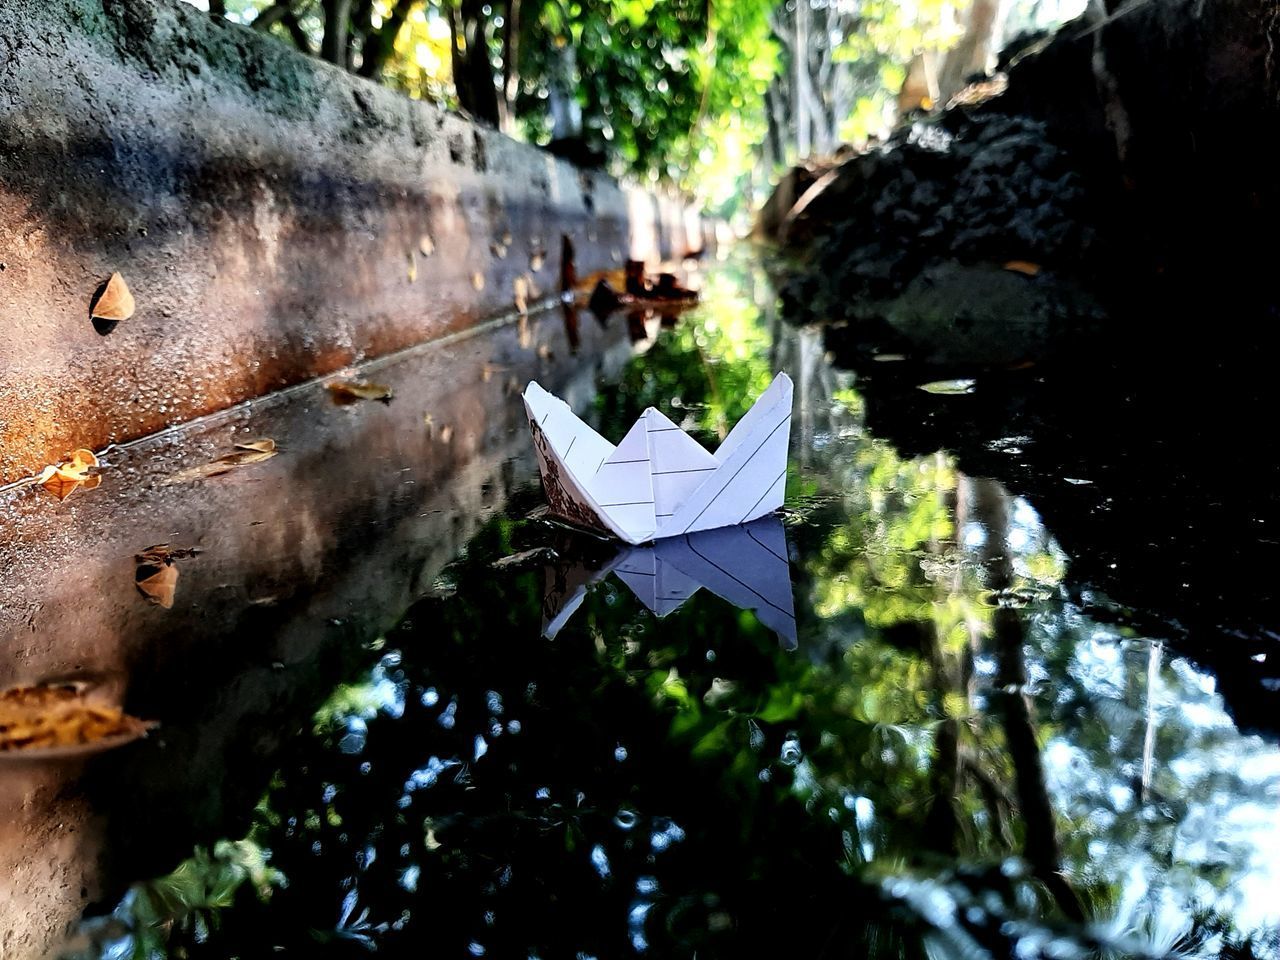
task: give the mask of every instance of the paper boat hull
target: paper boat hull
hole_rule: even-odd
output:
[[[523,394],[539,466],[551,513],[562,519],[634,544],[747,523],[776,511],[782,506],[785,489],[793,388],[789,377],[780,373],[712,455],[656,409],[648,408],[617,447],[600,437],[563,402],[532,382]]]

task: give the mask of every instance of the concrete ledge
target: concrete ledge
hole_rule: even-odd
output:
[[[212,20],[176,0],[0,0],[0,399],[0,484],[31,474],[75,447],[103,448],[348,365],[442,335],[512,309],[516,283],[528,282],[535,296],[556,288],[561,233],[575,238],[579,273],[617,265],[628,255],[634,233],[651,253],[686,228],[683,211],[631,195],[603,173],[584,172],[506,137],[306,58],[250,30]],[[103,336],[88,317],[93,293],[114,270],[122,273],[137,299],[137,314]]]

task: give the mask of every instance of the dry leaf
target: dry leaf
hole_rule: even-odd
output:
[[[57,464],[48,466],[37,476],[36,481],[47,491],[60,500],[64,500],[82,486],[86,489],[93,489],[100,483],[101,477],[88,471],[98,466],[99,462],[93,452],[85,449],[78,449],[67,455],[67,459]]]
[[[167,479],[165,483],[169,485],[220,476],[236,468],[261,462],[276,456],[277,452],[275,441],[270,438],[244,443],[236,443],[233,452],[224,455],[209,463],[186,469]]]
[[[490,244],[490,251],[499,259],[505,259],[507,252],[507,245],[496,241],[495,241]]]
[[[326,384],[327,389],[331,392],[334,402],[340,405],[347,405],[362,400],[374,400],[389,404],[393,397],[393,392],[389,387],[379,384],[366,381],[334,381]]]
[[[140,594],[151,603],[166,609],[173,608],[179,571],[175,565],[169,563],[157,567],[141,564],[137,567],[135,584]]]
[[[1012,260],[1002,264],[1005,270],[1022,274],[1026,276],[1033,277],[1038,275],[1042,269],[1040,265],[1033,262],[1022,260]]]
[[[429,234],[423,234],[420,239],[418,248],[423,257],[429,257],[433,255],[435,248],[434,242]]]
[[[417,264],[415,255],[413,251],[409,251],[407,255],[408,261],[408,267],[407,271],[408,281],[412,283],[416,282],[417,276]]]
[[[110,749],[143,736],[152,725],[125,714],[116,706],[91,701],[89,688],[82,684],[64,683],[38,686],[15,687],[0,692],[0,757],[7,759],[31,759],[81,755]]]
[[[135,300],[120,273],[116,272],[111,275],[102,293],[91,303],[90,314],[91,318],[115,321],[128,320],[135,312]]]
[[[472,285],[476,291],[480,291],[484,289],[485,283],[485,279],[483,274],[477,271],[472,273]]]
[[[554,359],[554,355],[547,344],[544,343],[539,345],[536,351],[538,357],[543,360],[549,361]]]
[[[527,314],[528,310],[529,284],[528,280],[523,274],[514,278],[513,283],[514,302],[517,310],[522,315]]]
[[[148,548],[136,555],[135,585],[140,594],[151,603],[169,610],[173,605],[179,572],[173,561],[197,556],[200,551],[193,548],[172,549],[168,544],[160,544]]]
[[[540,252],[536,252],[531,255],[529,263],[531,270],[535,272],[540,271],[545,261],[544,253]]]

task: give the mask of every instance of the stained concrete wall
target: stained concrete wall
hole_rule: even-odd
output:
[[[0,0],[0,484],[29,475],[76,447],[102,448],[356,362],[397,350],[512,309],[515,285],[524,276],[536,295],[556,289],[561,233],[576,239],[579,274],[621,264],[635,239],[648,254],[686,247],[684,217],[596,172],[584,172],[537,150],[293,52],[271,38],[207,17],[177,0]],[[137,314],[104,336],[89,319],[90,298],[113,271],[120,271],[137,298]]]

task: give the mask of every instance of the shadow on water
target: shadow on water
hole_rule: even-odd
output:
[[[156,880],[144,817],[123,817],[122,802],[144,812],[159,772],[156,740],[98,759],[88,772],[88,801],[114,813],[104,843],[115,864],[96,913],[80,924],[66,956],[424,956],[791,956],[908,957],[1277,956],[1275,886],[1280,880],[1280,753],[1271,739],[1239,732],[1203,659],[1187,660],[1165,604],[1109,601],[1143,572],[1093,581],[1087,526],[1060,529],[1014,473],[989,471],[931,415],[916,423],[886,398],[939,399],[873,379],[865,389],[826,362],[819,332],[782,326],[762,283],[727,267],[708,278],[707,305],[645,339],[643,353],[570,399],[616,438],[651,403],[708,444],[722,437],[779,368],[796,380],[794,447],[782,528],[761,536],[779,563],[760,568],[731,544],[700,572],[672,553],[626,551],[540,520],[532,462],[520,459],[505,506],[477,521],[455,560],[418,578],[408,612],[369,618],[296,698],[313,701],[306,720],[279,734],[254,765],[227,763],[245,782],[186,833],[168,828],[167,851],[184,841],[196,853]],[[761,595],[790,583],[795,626],[751,612]],[[1043,473],[1074,491],[1081,473],[1091,460]],[[646,572],[665,577],[665,588],[640,585]]]

